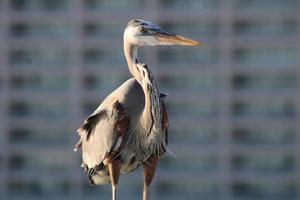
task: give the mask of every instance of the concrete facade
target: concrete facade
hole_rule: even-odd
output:
[[[122,51],[122,36],[125,25],[132,18],[144,18],[175,32],[205,42],[201,47],[158,47],[141,49],[141,58],[154,72],[162,92],[169,94],[167,98],[170,115],[170,150],[175,153],[161,160],[151,193],[152,199],[208,199],[212,200],[259,199],[275,199],[286,200],[299,199],[300,159],[299,155],[300,141],[299,93],[300,61],[300,0],[273,1],[245,0],[186,0],[111,0],[0,0],[0,199],[110,199],[110,186],[90,187],[80,167],[80,155],[73,152],[73,146],[78,138],[75,132],[82,122],[112,90],[130,77]],[[139,170],[130,174],[121,176],[119,193],[122,199],[139,199],[142,193],[142,172]]]

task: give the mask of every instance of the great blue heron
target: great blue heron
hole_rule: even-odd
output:
[[[120,173],[130,172],[143,164],[144,172],[144,181],[143,200],[149,199],[149,187],[155,173],[156,167],[159,157],[165,153],[167,144],[168,120],[167,112],[163,100],[153,76],[147,65],[138,62],[137,53],[138,46],[167,45],[197,45],[199,42],[168,32],[150,22],[138,19],[134,19],[129,22],[126,27],[124,33],[124,51],[129,70],[134,77],[128,80],[110,94],[90,116],[86,119],[84,123],[78,130],[80,140],[76,145],[75,149],[82,149],[82,154],[83,166],[89,178],[91,184],[98,185],[106,184],[111,182],[112,186],[112,194],[113,200],[116,200],[116,188]]]

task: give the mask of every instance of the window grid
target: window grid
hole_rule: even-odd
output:
[[[167,158],[162,160],[155,179],[151,196],[155,199],[171,199],[177,194],[190,199],[204,198],[226,200],[249,198],[266,199],[275,197],[282,198],[299,199],[299,186],[296,182],[300,175],[300,157],[296,152],[300,149],[299,81],[300,73],[299,66],[300,38],[299,34],[300,20],[299,10],[300,0],[276,1],[267,1],[258,9],[258,1],[254,1],[250,4],[243,0],[222,1],[218,0],[188,1],[183,5],[182,1],[159,0],[131,0],[115,1],[86,0],[66,1],[56,5],[47,0],[40,3],[35,0],[31,0],[27,6],[24,0],[2,0],[0,4],[0,37],[1,41],[0,46],[0,73],[0,128],[6,134],[0,135],[0,198],[17,198],[24,195],[29,199],[49,199],[48,194],[67,199],[82,199],[87,196],[94,199],[110,195],[110,190],[106,187],[89,188],[87,179],[80,168],[80,155],[72,152],[73,145],[77,140],[75,131],[85,117],[94,110],[103,97],[129,77],[122,53],[122,32],[126,22],[132,17],[134,12],[179,33],[195,38],[204,38],[205,45],[196,49],[182,47],[149,49],[142,49],[143,61],[151,60],[151,68],[157,77],[162,92],[170,93],[167,98],[170,108],[170,148],[178,155],[177,159]],[[142,173],[139,171],[120,179],[120,193],[126,199],[134,199],[141,190]],[[264,159],[255,157],[258,149],[263,151],[269,159],[269,163],[263,163]],[[44,150],[45,160],[35,156],[34,151],[40,148]],[[36,97],[31,103],[38,106],[32,109],[23,105],[31,97]],[[270,176],[262,178],[257,171],[271,169]],[[112,18],[107,8],[120,15],[113,15],[113,26],[108,23]],[[52,137],[48,137],[52,130],[57,133],[57,141]],[[270,127],[275,127],[280,134],[272,135]],[[265,132],[269,132],[263,137],[258,137],[256,131]],[[181,179],[187,181],[184,185],[172,183]],[[275,179],[277,183],[263,189],[263,183],[271,184]],[[50,129],[53,124],[59,127],[66,125],[63,129]],[[43,50],[36,50],[33,44],[40,44]],[[273,171],[279,168],[283,172],[277,176]],[[271,3],[276,12],[267,8]],[[184,166],[184,159],[188,160],[188,168]],[[44,145],[43,139],[49,139],[49,143]],[[172,188],[176,188],[178,193],[172,194]],[[18,182],[17,176],[22,176],[23,180]],[[257,107],[256,101],[264,101]],[[194,178],[198,168],[201,172]],[[44,181],[47,176],[52,178],[48,181]],[[281,155],[273,155],[273,150]],[[53,165],[53,170],[45,167]],[[60,171],[57,175],[53,175],[56,170]],[[62,22],[56,24],[56,18]],[[43,25],[49,32],[44,32]],[[287,46],[280,40],[287,41]],[[255,178],[260,181],[255,185]],[[194,183],[198,188],[191,188]],[[192,160],[197,158],[194,166]],[[39,171],[36,175],[32,169]],[[38,97],[42,94],[48,94],[43,97]],[[24,155],[18,153],[22,149]],[[280,115],[280,121],[276,115]],[[126,185],[126,181],[132,184]]]

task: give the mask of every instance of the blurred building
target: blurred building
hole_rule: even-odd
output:
[[[150,20],[170,30],[195,39],[202,39],[205,45],[201,47],[171,47],[145,48],[142,52],[143,62],[147,62],[157,77],[161,91],[168,94],[167,98],[170,114],[170,148],[177,157],[168,156],[161,161],[152,189],[152,199],[258,200],[287,200],[300,199],[300,134],[300,117],[299,113],[300,91],[299,79],[300,75],[300,0],[108,0],[0,0],[0,199],[69,199],[110,199],[110,186],[90,187],[80,167],[80,155],[73,152],[73,145],[78,138],[75,132],[82,122],[112,90],[130,77],[122,51],[122,36],[125,25],[132,18],[142,18]],[[120,177],[120,199],[140,199],[142,192],[142,171]]]

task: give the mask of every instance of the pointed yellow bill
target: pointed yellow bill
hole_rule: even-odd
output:
[[[188,45],[190,46],[201,45],[201,42],[194,40],[178,35],[171,35],[160,33],[156,33],[154,37],[162,44],[169,45]]]

